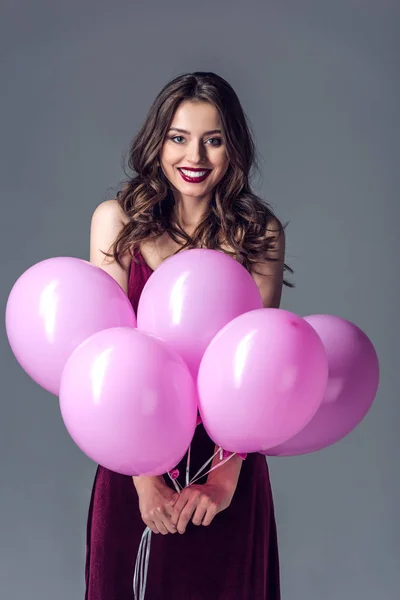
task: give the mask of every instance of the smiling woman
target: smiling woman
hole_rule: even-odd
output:
[[[128,162],[132,175],[117,195],[122,217],[127,219],[113,246],[113,257],[118,264],[127,251],[141,249],[153,268],[170,254],[189,248],[203,247],[225,251],[250,271],[258,272],[260,264],[283,259],[277,252],[278,244],[284,251],[284,230],[268,205],[251,191],[250,179],[255,163],[255,148],[242,106],[234,90],[222,77],[212,73],[195,73],[178,76],[161,90],[151,107],[144,123],[131,144]],[[209,171],[205,179],[195,183],[190,172],[199,169]],[[285,270],[291,271],[287,265],[281,264]],[[154,256],[154,244],[159,250]],[[292,286],[288,281],[282,281],[285,285]]]
[[[283,227],[267,205],[251,191],[249,179],[254,162],[254,146],[242,107],[232,87],[217,74],[197,72],[179,76],[163,88],[150,109],[147,119],[132,143],[129,159],[132,175],[115,199],[101,204],[93,214],[91,232],[91,261],[111,274],[126,291],[135,311],[144,286],[151,273],[168,257],[187,248],[211,248],[230,254],[251,273],[259,288],[265,307],[279,307],[283,282],[284,264],[285,244]],[[273,504],[267,464],[262,454],[251,454],[244,460],[236,456],[177,495],[171,480],[160,477],[126,477],[99,466],[94,484],[88,520],[87,586],[86,600],[131,600],[134,568],[142,533],[146,525],[156,534],[152,542],[145,600],[183,599],[191,600],[280,600],[278,549]],[[194,474],[214,454],[215,446],[200,423],[192,440],[191,463]],[[186,462],[185,456],[176,469],[183,474]]]

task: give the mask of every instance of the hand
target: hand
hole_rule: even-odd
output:
[[[234,491],[225,486],[208,482],[203,485],[191,485],[183,489],[173,508],[171,519],[171,523],[175,526],[180,534],[184,533],[190,520],[196,525],[209,526],[216,515],[230,506]]]
[[[134,482],[139,498],[139,506],[142,518],[145,524],[156,534],[160,533],[164,535],[177,532],[176,526],[172,524],[171,517],[174,505],[177,500],[179,495],[166,485],[163,477],[146,477],[143,476],[134,478]]]

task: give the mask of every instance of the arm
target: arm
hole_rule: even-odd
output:
[[[278,236],[273,232],[280,227],[278,222],[275,218],[271,227],[266,234],[268,236],[274,236],[270,253],[271,257],[278,260],[274,261],[267,261],[256,264],[252,274],[261,294],[265,308],[279,308],[282,294],[285,250],[285,237],[283,229]],[[233,494],[236,488],[242,464],[242,460],[239,456],[235,456],[223,465],[214,471],[210,473],[208,481],[225,487],[228,494]],[[213,459],[212,467],[220,462],[219,455]]]
[[[116,200],[109,200],[100,204],[96,209],[93,214],[91,222],[90,241],[90,262],[95,265],[101,268],[114,278],[127,294],[129,269],[131,261],[130,253],[126,253],[121,260],[123,267],[119,265],[111,258],[104,256],[103,252],[109,252],[118,234],[126,223],[126,217],[119,206]]]
[[[99,267],[111,275],[127,294],[129,270],[132,256],[128,253],[121,257],[122,267],[112,258],[106,257],[102,252],[109,252],[117,236],[128,220],[115,199],[104,202],[97,207],[92,216],[90,238],[90,262]],[[163,477],[153,477],[140,476],[132,478],[139,497],[139,503],[143,521],[151,528],[154,533],[173,533],[177,531],[169,524],[169,514],[172,510],[172,505],[176,498],[176,494],[166,486]]]
[[[252,274],[262,296],[264,308],[279,308],[281,300],[283,282],[285,251],[285,234],[283,229],[277,234],[277,230],[281,227],[278,221],[274,218],[271,228],[267,230],[266,234],[271,240],[271,247],[269,255],[274,261],[266,261],[258,263],[254,266]]]
[[[175,505],[172,517],[172,523],[176,525],[179,533],[184,533],[190,519],[196,525],[210,525],[215,515],[229,507],[236,490],[242,465],[242,458],[236,455],[217,469],[210,473],[206,484],[189,486],[183,490]],[[283,230],[278,235],[276,230],[280,229],[280,223],[275,219],[271,225],[271,229],[267,230],[266,235],[272,237],[271,242],[270,257],[278,260],[261,262],[255,265],[252,274],[261,294],[265,308],[279,308],[282,294],[285,247],[285,238]],[[217,465],[220,461],[219,454],[213,459],[212,466]]]

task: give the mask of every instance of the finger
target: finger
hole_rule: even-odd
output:
[[[202,525],[205,526],[209,526],[213,520],[217,513],[216,506],[212,503],[207,509],[206,513],[202,521]]]
[[[178,532],[177,527],[173,525],[169,522],[166,522],[165,525],[168,531],[168,533],[172,534],[176,534]]]
[[[201,505],[199,504],[196,509],[193,515],[192,520],[193,524],[197,526],[203,525],[202,524],[202,523],[207,511],[207,506]]]
[[[165,514],[162,520],[163,523],[165,527],[168,531],[169,533],[173,534],[177,533],[177,527],[171,522],[171,518],[169,515]]]
[[[153,521],[148,520],[144,520],[144,522],[148,528],[153,532],[151,533],[157,534],[155,535],[159,534],[159,531],[156,525]]]
[[[172,522],[172,517],[174,513],[174,505],[180,495],[176,493],[176,497],[172,499],[165,504],[163,508],[162,520],[169,533],[177,533],[176,523]]]
[[[178,523],[180,515],[182,511],[185,507],[188,501],[188,499],[187,495],[182,492],[180,496],[175,504],[172,509],[171,516],[171,522],[176,528]]]
[[[174,509],[176,505],[176,503],[179,498],[179,494],[176,494],[176,497],[173,498],[165,504],[164,510],[165,514],[167,514],[170,518],[174,513]]]
[[[196,498],[192,498],[186,505],[182,511],[179,518],[177,526],[177,531],[181,534],[185,533],[188,522],[190,521],[197,507],[198,502]]]
[[[169,532],[163,521],[158,517],[157,517],[154,522],[160,534],[165,535],[167,535]]]
[[[175,505],[180,496],[180,493],[176,492],[172,497],[170,501],[170,505],[173,506]]]
[[[149,511],[146,515],[145,519],[143,519],[150,529],[156,534],[160,533],[165,535],[168,532],[166,528],[163,523],[164,512],[162,506],[156,506],[155,508]]]

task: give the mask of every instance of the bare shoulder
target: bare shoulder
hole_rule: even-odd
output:
[[[97,206],[92,216],[90,231],[90,262],[100,267],[109,273],[121,286],[126,292],[128,283],[128,273],[131,260],[131,255],[127,250],[120,258],[121,266],[111,257],[106,255],[106,253],[112,253],[113,246],[123,228],[128,221],[128,219],[116,200],[107,200]]]
[[[124,226],[129,220],[128,216],[126,215],[116,199],[110,199],[112,200],[107,200],[98,205],[94,211],[92,218],[92,223],[96,223],[100,224],[105,223],[116,225],[120,228]]]
[[[264,307],[279,308],[281,300],[283,281],[285,250],[285,234],[283,226],[277,218],[273,217],[269,222],[265,233],[265,237],[269,244],[266,260],[255,264],[252,271],[252,275],[260,291],[263,301]]]

